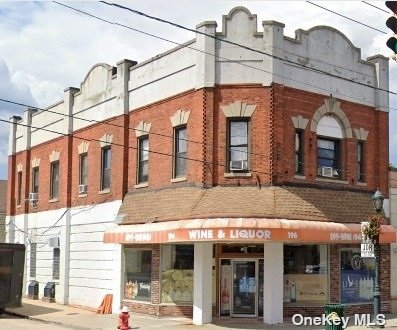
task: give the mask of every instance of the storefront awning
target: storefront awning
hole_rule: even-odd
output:
[[[202,241],[223,242],[253,242],[278,241],[292,243],[296,242],[319,243],[361,243],[361,225],[359,224],[298,220],[255,218],[209,218],[203,219],[184,220],[128,225],[119,225],[105,231],[104,238],[105,243],[139,244],[152,243],[189,243]],[[396,231],[392,225],[382,225],[380,240],[383,243],[396,243]]]

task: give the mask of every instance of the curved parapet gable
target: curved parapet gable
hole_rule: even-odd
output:
[[[295,31],[295,41],[303,45],[307,52],[310,52],[310,59],[325,61],[330,60],[330,63],[337,61],[339,65],[348,68],[351,62],[358,62],[367,63],[361,59],[361,49],[354,46],[350,39],[349,39],[340,31],[329,26],[322,25],[313,27],[308,30],[299,29]]]
[[[229,39],[236,40],[243,40],[247,37],[257,36],[257,35],[261,36],[263,34],[257,31],[257,15],[252,13],[246,8],[242,6],[238,6],[231,9],[228,15],[222,15],[222,32],[218,33],[221,36],[225,36]]]
[[[285,36],[275,40],[273,47],[280,50],[280,55],[285,60],[277,64],[273,71],[278,70],[283,77],[282,83],[287,86],[325,95],[331,94],[340,99],[362,104],[384,110],[387,106],[387,101],[380,97],[378,88],[388,89],[388,84],[382,76],[383,72],[388,72],[388,65],[382,59],[366,60],[361,58],[361,49],[353,45],[350,39],[337,29],[327,26],[316,26],[308,30],[299,29],[295,31],[295,39]]]
[[[113,75],[117,73],[117,68],[105,63],[98,63],[89,70],[81,84],[80,91],[84,94],[86,98],[104,91],[109,88],[109,82],[112,78]]]

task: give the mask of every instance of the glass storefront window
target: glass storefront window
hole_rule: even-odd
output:
[[[289,303],[326,303],[328,300],[328,250],[327,245],[284,245],[284,302]]]
[[[142,250],[129,248],[125,248],[125,273],[124,280],[125,286],[124,295],[124,299],[131,299],[145,301],[151,301],[151,266],[152,254],[150,250]]]
[[[374,281],[375,273],[375,263],[374,258],[361,258],[361,253],[359,249],[345,249],[340,251],[340,266],[341,284],[340,291],[341,303],[360,303],[373,302]]]
[[[161,303],[193,303],[193,280],[194,258],[194,245],[162,245],[161,262]]]

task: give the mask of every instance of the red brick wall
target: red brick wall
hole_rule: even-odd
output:
[[[41,158],[39,203],[32,212],[64,207],[68,204],[75,205],[98,203],[122,198],[127,190],[133,191],[136,183],[137,140],[134,129],[140,121],[151,122],[149,168],[149,188],[155,188],[175,186],[186,183],[171,183],[172,174],[173,130],[170,119],[179,109],[188,110],[190,114],[187,126],[188,140],[187,183],[210,186],[214,185],[285,184],[296,182],[294,178],[294,128],[291,117],[300,115],[311,120],[316,110],[324,104],[325,96],[294,89],[275,84],[271,87],[252,85],[219,86],[195,91],[189,91],[133,111],[129,115],[108,119],[109,126],[103,122],[75,132],[73,140],[63,137],[34,147],[29,151],[20,152],[15,157],[15,161],[10,157],[8,207],[8,214],[29,212],[29,206],[27,202],[15,209],[14,201],[17,190],[15,165],[23,163],[23,195],[27,197],[31,188],[31,160],[35,157]],[[341,100],[341,108],[349,119],[352,128],[362,127],[369,132],[365,147],[365,158],[366,186],[356,185],[356,136],[344,140],[342,156],[345,171],[342,179],[348,181],[348,185],[337,185],[333,187],[350,188],[373,191],[378,187],[388,196],[388,114],[369,107]],[[246,102],[257,106],[250,121],[250,144],[252,176],[247,178],[225,178],[226,164],[226,118],[220,107],[236,101]],[[86,197],[78,198],[79,168],[79,155],[76,147],[83,141],[76,137],[99,140],[105,133],[113,135],[112,156],[112,176],[110,193],[100,195],[101,148],[98,141],[91,141],[88,152],[89,172],[88,193]],[[310,130],[310,120],[304,133],[304,172],[306,179],[303,183],[324,185],[316,180],[316,134]],[[60,202],[49,203],[50,166],[48,156],[54,149],[61,152],[61,165]]]
[[[184,93],[133,111],[130,114],[129,126],[134,129],[142,121],[152,124],[149,135],[149,177],[148,184],[149,188],[155,188],[173,185],[174,187],[177,183],[171,184],[173,160],[172,158],[173,150],[173,128],[170,119],[179,109],[191,112],[187,124],[187,137],[188,141],[187,162],[187,182],[202,183],[203,153],[203,105],[204,95],[203,90],[197,90]],[[129,158],[129,172],[128,187],[131,192],[137,183],[136,177],[137,161],[137,138],[135,133],[132,129],[129,139],[130,143]]]
[[[96,124],[75,132],[72,145],[72,155],[71,204],[72,206],[102,203],[122,199],[125,193],[124,189],[124,177],[127,172],[127,166],[124,165],[125,157],[124,153],[126,150],[124,146],[126,141],[124,126],[124,116],[118,116],[106,121],[106,123]],[[111,147],[111,170],[110,191],[107,193],[100,193],[101,189],[101,161],[102,149],[99,141],[105,134],[113,135]],[[89,142],[88,151],[88,187],[86,197],[79,197],[79,157],[78,146],[84,141]]]
[[[274,174],[276,178],[275,184],[294,181],[294,134],[295,128],[290,117],[299,115],[310,120],[309,121],[304,132],[304,174],[308,183],[316,183],[317,171],[316,167],[317,159],[316,146],[317,148],[316,133],[311,131],[311,120],[314,114],[324,103],[326,96],[281,86],[274,84],[274,100],[273,104],[274,110],[275,135]],[[368,137],[364,144],[365,154],[365,172],[367,187],[357,186],[357,139],[354,133],[352,138],[344,139],[342,147],[342,158],[343,174],[341,179],[348,182],[351,188],[374,191],[378,186],[386,196],[388,192],[387,178],[388,174],[388,114],[367,106],[341,100],[340,107],[346,115],[353,129],[362,127],[369,132]]]

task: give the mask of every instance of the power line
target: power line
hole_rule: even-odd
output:
[[[367,87],[378,90],[397,95],[397,92],[392,92],[392,91],[376,87],[347,78],[336,75],[316,68],[310,68],[303,64],[274,55],[265,52],[257,49],[234,42],[230,40],[218,38],[218,37],[210,34],[186,27],[182,25],[154,16],[150,15],[134,9],[117,4],[113,3],[109,3],[105,1],[98,1],[104,4],[109,6],[113,6],[153,20],[168,24],[175,27],[189,31],[194,33],[203,35],[218,41],[226,43],[260,54],[277,59],[284,62],[300,67],[304,67],[305,69],[327,75],[331,77],[343,80],[361,85]],[[58,4],[69,8],[75,10],[74,8],[68,6],[58,2],[53,1]]]
[[[64,133],[44,128],[37,127],[30,125],[14,122],[0,118],[0,122],[19,125],[24,127],[28,127],[56,134],[63,136],[70,136],[73,138],[84,141],[90,141],[103,142],[102,140],[91,138],[90,139],[86,138],[79,137],[75,135],[71,135]],[[175,155],[163,152],[155,151],[147,149],[142,149],[133,146],[111,142],[110,145],[121,147],[127,147],[128,149],[139,150],[147,151],[149,153],[161,155],[171,157],[176,157]],[[182,156],[178,156],[177,158],[185,159],[188,160],[204,164],[206,166],[210,165],[228,168],[228,166],[224,164],[217,162],[206,161],[199,159],[188,157]],[[341,169],[337,169],[338,171],[343,173],[346,175],[357,175],[359,172],[354,172]],[[271,172],[267,172],[250,169],[249,172],[256,174],[260,174],[271,175]],[[283,162],[286,164],[296,165],[293,159],[294,158],[294,154],[290,157],[292,162]],[[317,164],[303,162],[301,163],[310,166],[317,166]],[[384,179],[384,176],[377,175],[373,176],[380,179]],[[260,154],[257,156],[265,156]]]
[[[102,121],[91,119],[82,118],[75,115],[64,114],[46,109],[36,108],[44,112],[49,112],[58,115],[71,118],[85,121],[91,123],[96,123],[124,129],[126,128],[130,130],[143,132],[144,133],[148,133],[144,130],[141,130],[136,128],[128,127],[122,126],[124,125],[115,124],[108,122],[109,119]],[[195,144],[199,144],[205,147],[216,147],[230,151],[239,151],[231,147],[215,145],[213,144],[209,144],[204,142],[181,138],[182,141],[190,142]],[[22,106],[29,108],[34,108],[28,105],[12,101],[6,99],[0,98],[0,101]],[[157,133],[151,130],[150,133],[151,135],[155,135],[171,139],[174,139],[174,136],[169,135],[165,134]],[[251,156],[265,156],[261,153],[257,153],[250,151],[246,153]],[[334,128],[339,128],[335,126],[327,125],[322,124],[321,126],[325,127]],[[224,131],[219,133],[225,133]]]
[[[359,21],[355,20],[351,18],[336,12],[324,7],[314,3],[310,1],[305,1],[308,3],[315,6],[325,10],[339,16],[349,20],[366,27],[382,33],[385,34],[387,34],[387,32],[383,31],[368,25]]]
[[[377,9],[386,13],[390,13],[388,11],[374,5],[365,1],[361,1],[364,3]]]
[[[61,3],[55,1],[53,2],[57,4],[86,15],[110,24],[122,27],[165,41],[203,53],[211,56],[218,57],[229,62],[237,64],[246,67],[259,71],[271,74],[278,77],[292,81],[321,90],[328,92],[334,93],[334,91],[315,85],[295,79],[262,69],[237,61],[231,60],[227,58],[204,51],[188,46],[188,45],[179,43],[165,38],[148,33],[144,31],[140,30],[115,22],[111,22],[89,13]],[[368,105],[372,107],[372,103],[365,100],[348,95],[338,91],[338,94],[352,99]],[[352,80],[349,81],[353,83],[358,83],[365,86],[373,89],[385,91],[390,94],[397,95],[397,93],[392,91],[388,90],[381,89]],[[357,73],[359,72],[354,71],[344,68],[345,70]],[[309,70],[313,70],[305,66],[303,67]],[[325,62],[314,60],[321,63],[327,63]],[[393,109],[397,110],[397,108],[388,108]],[[220,39],[222,41],[226,40]],[[292,62],[296,64],[298,63]]]

